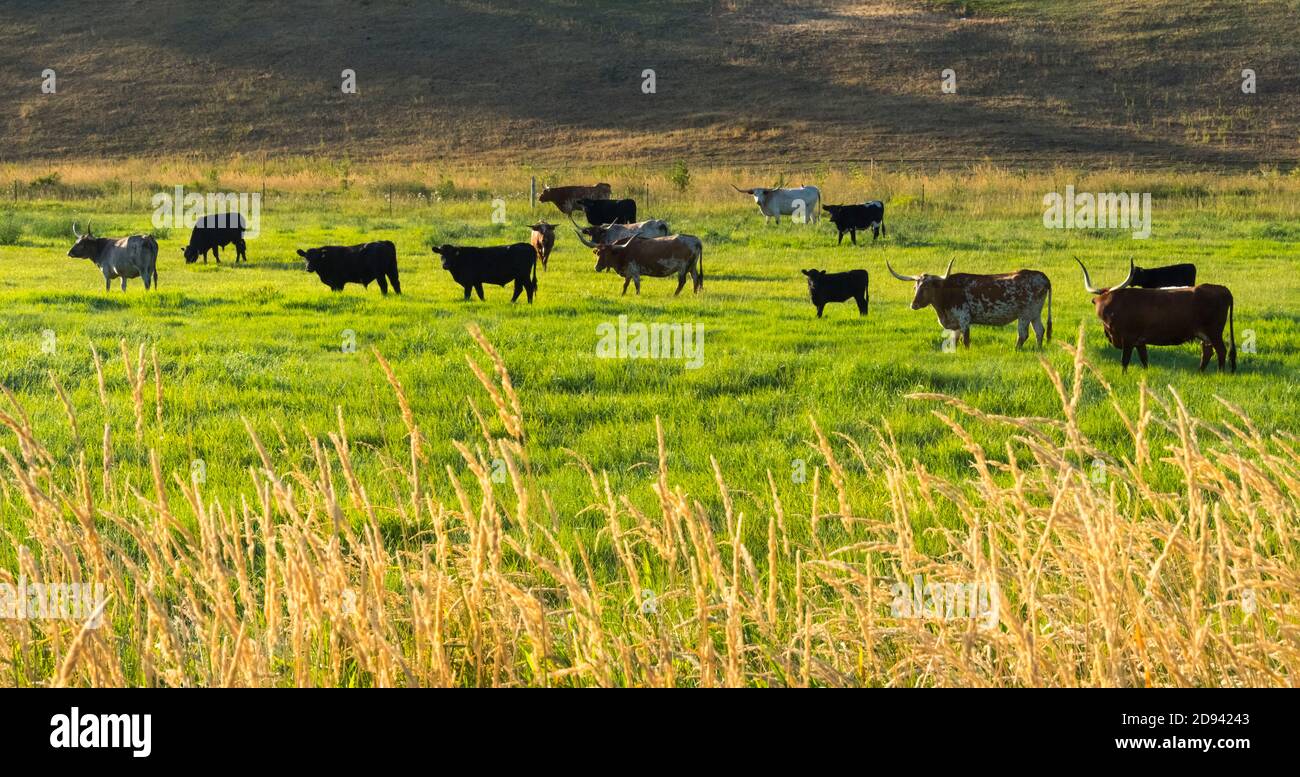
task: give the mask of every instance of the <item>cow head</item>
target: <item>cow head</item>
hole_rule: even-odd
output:
[[[571,214],[569,214],[569,218],[577,234],[579,240],[586,246],[593,249],[599,244],[605,242],[605,238],[611,225],[597,226],[591,226],[583,228],[578,227]]]
[[[733,185],[734,189],[743,194],[747,194],[753,197],[756,203],[761,206],[773,190],[773,189],[759,187],[750,189],[741,189]]]
[[[826,274],[825,270],[815,269],[802,269],[801,273],[805,275],[808,279],[808,283],[810,290],[815,288],[817,284]]]
[[[325,248],[312,248],[306,250],[298,249],[297,254],[305,259],[305,264],[304,268],[306,272],[316,272],[323,268],[323,263],[325,256]]]
[[[530,225],[530,229],[541,234],[546,237],[553,239],[555,225],[550,224],[545,221],[540,222],[532,225]]]
[[[554,203],[558,201],[556,193],[548,186],[544,186],[542,191],[538,197],[539,202]]]
[[[907,276],[897,273],[887,261],[887,267],[892,276],[900,280],[914,282],[915,286],[914,298],[911,304],[912,310],[919,310],[934,304],[939,298],[939,294],[950,273],[954,258],[949,263],[943,275],[939,276],[928,274],[924,274],[917,276]]]
[[[431,246],[432,252],[441,256],[441,265],[443,270],[450,270],[451,265],[458,256],[459,250],[457,247],[447,244],[439,246]]]
[[[619,256],[635,237],[630,237],[621,242],[611,244],[603,243],[592,246],[596,258],[595,272],[599,272],[617,267]]]
[[[1084,289],[1094,296],[1094,302],[1099,314],[1105,299],[1111,293],[1127,287],[1133,282],[1136,268],[1131,257],[1130,262],[1130,270],[1128,276],[1120,285],[1109,288],[1099,288],[1092,285],[1088,271],[1081,261],[1078,256],[1074,257],[1079,264],[1083,273]]]
[[[72,258],[83,258],[98,262],[99,250],[99,238],[94,237],[91,230],[91,226],[88,222],[87,231],[83,234],[78,234],[76,222],[72,230],[76,241],[66,256]]]
[[[190,244],[183,249],[183,254],[186,264],[194,263],[197,260],[199,253],[197,246]]]

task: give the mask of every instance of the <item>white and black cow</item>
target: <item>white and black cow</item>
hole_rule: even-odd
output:
[[[157,264],[158,246],[156,239],[150,235],[135,235],[119,238],[97,237],[92,234],[90,223],[85,234],[79,234],[75,222],[72,230],[76,241],[68,253],[68,257],[90,259],[98,266],[104,276],[106,292],[110,290],[112,279],[121,278],[121,289],[125,292],[128,278],[141,277],[147,290],[158,284]]]
[[[1031,325],[1035,332],[1039,348],[1043,347],[1044,331],[1041,309],[1047,303],[1046,337],[1052,337],[1051,284],[1047,276],[1039,271],[1023,269],[1013,273],[989,275],[961,273],[951,276],[952,260],[942,276],[931,275],[907,276],[897,273],[887,261],[887,268],[896,279],[915,282],[915,294],[911,306],[914,311],[932,305],[944,330],[959,332],[966,347],[970,345],[969,327],[973,324],[1001,326],[1016,320],[1019,324],[1017,350],[1024,345]]]

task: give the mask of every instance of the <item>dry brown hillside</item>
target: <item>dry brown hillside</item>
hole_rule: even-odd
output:
[[[1242,3],[1193,0],[1072,0],[1068,2],[815,2],[536,0],[526,2],[288,1],[61,3],[9,0],[0,9],[0,161],[245,152],[347,155],[354,159],[487,158],[547,162],[675,159],[744,161],[1006,159],[1292,166],[1300,149],[1300,4],[1290,0]],[[341,94],[342,69],[357,71],[359,95]],[[57,94],[41,94],[41,71],[57,71]],[[1258,93],[1241,93],[1242,68],[1257,72]],[[940,73],[955,70],[958,94],[941,94]],[[655,69],[657,93],[642,94],[642,70]]]

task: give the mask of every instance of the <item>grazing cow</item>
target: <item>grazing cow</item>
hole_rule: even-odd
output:
[[[539,201],[553,203],[563,213],[567,215],[572,213],[576,203],[580,199],[589,199],[602,200],[609,199],[611,195],[611,186],[607,183],[599,183],[593,186],[575,186],[545,187],[538,198]]]
[[[828,273],[823,270],[800,270],[808,279],[808,285],[812,303],[817,307],[817,317],[821,319],[825,305],[829,302],[843,302],[853,299],[857,302],[860,315],[865,316],[868,312],[868,272],[862,268],[845,272]]]
[[[104,276],[106,292],[110,290],[113,278],[120,278],[122,291],[126,290],[128,278],[142,278],[146,290],[156,286],[158,282],[157,264],[158,246],[156,239],[151,235],[133,235],[121,238],[95,237],[92,233],[90,223],[85,234],[78,234],[75,222],[72,230],[76,240],[67,257],[90,259],[98,266]]]
[[[665,220],[652,219],[632,224],[608,224],[578,229],[575,221],[574,227],[580,241],[589,248],[595,248],[597,244],[621,242],[631,237],[665,237],[671,233]]]
[[[1203,284],[1192,287],[1132,288],[1136,267],[1131,263],[1129,276],[1122,284],[1108,289],[1093,287],[1086,268],[1076,257],[1083,271],[1084,288],[1093,296],[1095,308],[1109,342],[1122,351],[1122,371],[1126,371],[1133,349],[1137,350],[1143,369],[1148,366],[1148,346],[1180,345],[1198,339],[1202,348],[1200,370],[1204,371],[1212,355],[1216,355],[1220,371],[1224,368],[1226,354],[1232,373],[1236,371],[1237,353],[1235,344],[1234,301],[1229,289],[1221,285]],[[1229,329],[1229,339],[1226,345],[1223,336],[1225,322]]]
[[[806,186],[795,188],[763,188],[741,189],[732,185],[741,194],[751,195],[765,217],[765,223],[769,223],[774,216],[778,225],[782,215],[793,215],[798,211],[806,221],[818,221],[821,198],[819,189],[813,186]]]
[[[1014,320],[1019,324],[1016,348],[1020,349],[1028,337],[1029,328],[1033,326],[1039,349],[1043,347],[1044,331],[1041,315],[1045,301],[1047,305],[1046,337],[1050,340],[1052,335],[1051,284],[1047,276],[1039,271],[1023,269],[1013,273],[991,275],[965,274],[950,275],[952,264],[951,259],[943,276],[925,274],[918,276],[904,276],[894,271],[887,261],[887,268],[896,279],[915,282],[915,295],[911,306],[914,311],[933,305],[940,323],[946,330],[960,332],[964,346],[970,346],[970,324],[1002,326]]]
[[[692,279],[694,293],[702,290],[704,279],[702,264],[702,241],[696,236],[680,234],[663,237],[651,238],[632,237],[620,243],[612,244],[598,244],[592,249],[597,259],[595,272],[612,269],[625,280],[622,293],[626,294],[629,283],[635,283],[636,293],[640,294],[641,276],[666,277],[677,274],[679,283],[674,295],[679,295],[684,286],[688,274]]]
[[[383,295],[387,295],[390,282],[396,294],[401,294],[395,246],[392,242],[384,240],[345,247],[341,246],[327,246],[296,251],[305,261],[305,271],[317,273],[322,283],[339,293],[347,283],[358,283],[367,288],[371,282],[377,282]]]
[[[239,213],[220,213],[202,216],[196,223],[192,231],[189,243],[184,250],[184,257],[187,264],[196,262],[200,255],[207,264],[207,252],[211,250],[217,263],[220,263],[219,248],[233,243],[236,249],[236,263],[246,260],[246,246],[243,236],[246,226],[245,218]]]
[[[515,302],[522,292],[526,290],[528,303],[532,303],[538,286],[536,272],[538,253],[529,243],[517,243],[505,246],[485,247],[461,247],[446,245],[430,248],[442,257],[442,268],[450,272],[455,282],[463,287],[465,301],[470,299],[471,290],[476,291],[480,300],[484,300],[483,283],[504,286],[512,281],[515,285],[511,302]]]
[[[1189,287],[1196,285],[1196,265],[1189,263],[1182,263],[1162,267],[1150,268],[1133,267],[1133,278],[1131,286],[1145,288]]]
[[[585,198],[576,201],[575,207],[583,211],[589,224],[593,226],[598,226],[611,223],[622,224],[630,224],[636,222],[636,215],[637,209],[635,200],[631,199],[611,200],[601,200]]]
[[[823,209],[830,213],[830,219],[838,231],[837,245],[841,245],[844,232],[850,233],[852,245],[856,245],[856,230],[872,229],[874,242],[881,235],[886,233],[884,222],[884,203],[875,199],[860,205],[824,205]]]
[[[548,224],[545,220],[531,226],[530,242],[535,250],[544,270],[546,269],[555,241],[555,225]]]

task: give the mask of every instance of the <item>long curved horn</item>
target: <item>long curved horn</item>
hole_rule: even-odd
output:
[[[1096,295],[1104,293],[1106,289],[1097,288],[1092,285],[1088,271],[1079,258],[1075,256],[1076,263],[1079,263],[1083,273],[1083,278],[1085,290],[1091,294]]]
[[[87,229],[85,235],[89,236],[93,236],[93,232],[91,222],[88,221]]]
[[[588,241],[584,236],[582,232],[575,227],[575,233],[580,241],[586,246],[593,249],[597,247],[596,243]]]
[[[623,241],[613,244],[612,243],[613,247],[619,248],[623,248],[628,246],[632,240],[633,240],[638,236],[632,235],[627,238]]]
[[[920,279],[918,276],[908,276],[902,275],[894,271],[888,260],[886,262],[889,272],[896,278],[903,281],[915,282]]]
[[[75,238],[80,239],[81,235],[78,233],[77,224],[75,221],[72,228],[72,232]]]
[[[955,261],[955,256],[952,260],[951,258],[943,276],[942,276],[945,280],[949,276],[952,266]]]
[[[1134,259],[1131,256],[1130,261],[1130,270],[1128,275],[1122,283],[1112,288],[1111,291],[1113,291],[1125,288],[1131,284],[1135,275]]]
[[[747,190],[738,188],[732,184],[732,188],[741,193],[753,196],[754,190],[752,189]]]

